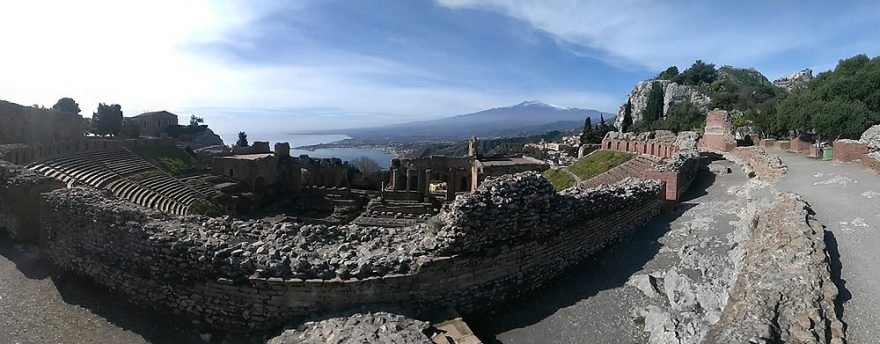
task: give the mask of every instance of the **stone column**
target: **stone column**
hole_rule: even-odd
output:
[[[399,176],[399,169],[392,168],[390,172],[391,172],[391,180],[390,182],[394,191],[398,191],[400,189]]]
[[[423,183],[420,184],[422,197],[421,201],[424,202],[425,200],[425,196],[429,196],[431,175],[431,169],[426,169],[423,174],[424,175],[424,179]]]
[[[411,187],[412,169],[407,169],[406,172],[406,191],[409,192],[411,191]]]
[[[419,170],[416,170],[416,182],[417,180],[416,191],[418,192],[419,196],[419,201],[422,202],[424,201],[424,187],[423,189],[424,184],[425,176],[423,172]]]
[[[448,172],[449,173],[448,177],[447,186],[447,196],[446,198],[448,202],[454,200],[457,187],[457,179],[458,177],[454,168],[450,168]]]

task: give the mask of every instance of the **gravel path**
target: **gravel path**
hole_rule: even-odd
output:
[[[659,216],[627,240],[600,251],[590,259],[534,293],[497,309],[490,314],[479,315],[465,320],[485,342],[510,344],[523,343],[646,343],[649,335],[643,331],[644,318],[640,319],[639,309],[647,305],[663,303],[664,296],[650,298],[634,287],[624,285],[634,275],[655,273],[683,266],[682,275],[693,275],[688,267],[693,262],[694,252],[701,252],[726,254],[726,236],[733,231],[741,201],[737,196],[728,192],[729,188],[743,185],[746,178],[739,168],[729,162],[724,162],[734,170],[732,174],[717,177],[703,169],[676,212]],[[694,237],[705,244],[694,246]],[[699,283],[698,278],[693,276],[693,281]]]
[[[188,323],[166,315],[161,315],[126,304],[118,297],[107,293],[105,289],[88,281],[55,268],[46,258],[42,257],[35,246],[16,243],[4,232],[0,231],[0,331],[0,343],[40,344],[49,343],[203,343],[196,329],[179,325]]]
[[[849,164],[817,160],[779,150],[767,150],[778,155],[789,167],[788,174],[777,183],[777,189],[799,193],[812,207],[818,220],[827,226],[834,236],[826,239],[832,259],[832,276],[838,273],[842,280],[837,286],[841,289],[840,298],[844,301],[842,319],[847,325],[847,335],[849,343],[880,343],[880,190],[880,177],[861,168],[859,163]],[[835,264],[835,240],[840,264]]]

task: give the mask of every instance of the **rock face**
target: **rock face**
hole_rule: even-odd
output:
[[[649,95],[655,85],[664,89],[664,106],[663,115],[665,116],[668,112],[670,107],[684,102],[689,101],[704,111],[708,110],[711,99],[696,87],[688,85],[683,85],[667,80],[645,80],[638,83],[632,91],[627,100],[632,104],[632,115],[633,123],[640,121],[647,106]],[[621,106],[615,121],[615,126],[620,128],[623,120],[626,101]]]
[[[224,143],[219,135],[215,134],[210,128],[205,128],[205,129],[197,133],[190,135],[182,135],[176,139],[185,144],[194,150],[207,147],[214,146],[223,145]]]
[[[773,85],[780,88],[784,89],[788,92],[805,87],[813,78],[813,71],[810,69],[805,69],[800,71],[773,81]]]
[[[269,340],[266,344],[338,344],[371,343],[427,344],[433,343],[424,333],[429,327],[428,323],[392,313],[380,312],[373,313],[360,313],[345,317],[332,318],[314,322],[307,322],[294,329],[285,330],[282,334]]]
[[[809,205],[794,194],[783,194],[769,211],[761,215],[757,225],[744,246],[744,251],[737,279],[719,320],[709,330],[704,339],[703,343],[843,343],[844,337],[843,326],[835,311],[834,304],[838,291],[831,280],[824,240],[824,230],[811,222]]]
[[[862,135],[859,141],[864,144],[868,145],[870,151],[872,151],[880,149],[880,125],[874,125],[866,130]]]

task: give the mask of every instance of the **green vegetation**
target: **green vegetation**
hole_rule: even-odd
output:
[[[171,174],[182,174],[194,171],[197,167],[196,159],[186,151],[177,147],[141,147],[132,149],[132,152]]]
[[[814,133],[829,139],[840,138],[857,139],[865,129],[880,121],[880,67],[880,56],[870,59],[864,54],[840,61],[833,71],[821,73],[804,90],[796,91],[780,100],[776,109],[776,120],[761,124],[769,127],[761,128],[779,134],[789,131],[799,134]],[[761,115],[774,115],[771,113],[761,113]]]
[[[671,80],[678,76],[679,74],[679,70],[677,66],[673,66],[669,67],[658,75],[655,79],[662,80]]]
[[[631,128],[633,124],[632,111],[632,103],[628,100],[624,108],[624,113],[623,118],[621,124],[621,131],[628,132]]]
[[[121,132],[123,119],[123,113],[119,104],[108,105],[104,103],[100,103],[96,112],[93,113],[90,131],[96,135],[107,136],[105,135],[116,136]]]
[[[548,169],[541,174],[552,184],[554,188],[557,192],[568,188],[574,185],[575,180],[571,176],[570,174],[564,171],[556,169]]]
[[[582,180],[587,180],[595,176],[622,164],[634,157],[634,154],[620,152],[601,150],[593,153],[579,160],[567,169]]]
[[[477,151],[484,155],[508,155],[525,154],[535,158],[541,159],[543,158],[532,154],[540,154],[535,151],[522,148],[524,144],[539,142],[542,140],[549,142],[559,141],[563,136],[576,134],[573,132],[551,131],[543,134],[518,137],[512,137],[483,140],[477,140]],[[467,145],[466,141],[459,141],[450,143],[420,143],[413,146],[405,146],[404,149],[411,149],[415,152],[411,155],[416,158],[427,157],[433,155],[442,155],[454,157],[461,157],[467,155]]]
[[[71,98],[65,97],[58,100],[51,108],[52,110],[77,114],[81,113],[81,110],[78,103]]]
[[[593,126],[589,117],[586,118],[585,123],[580,139],[581,144],[599,144],[607,133],[613,129],[613,127],[607,124],[604,119],[604,115],[600,114],[600,123],[594,126]]]
[[[190,125],[185,126],[179,125],[172,125],[167,127],[164,131],[169,137],[176,138],[195,135],[207,130],[208,126],[206,125],[198,125],[194,126]]]
[[[238,139],[236,143],[237,148],[238,147],[248,147],[249,145],[246,132],[243,131],[238,133]]]

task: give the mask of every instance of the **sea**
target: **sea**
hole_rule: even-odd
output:
[[[350,138],[349,136],[343,135],[313,135],[285,134],[248,134],[248,142],[261,141],[268,141],[273,150],[275,143],[282,142],[288,142],[291,147],[291,156],[307,155],[317,158],[327,158],[336,157],[345,161],[349,161],[361,157],[366,157],[376,161],[381,168],[386,169],[390,166],[391,160],[395,157],[392,153],[376,149],[362,148],[323,148],[311,150],[294,148],[296,147],[337,142]],[[224,133],[219,134],[225,143],[231,145],[237,141],[237,133]]]

